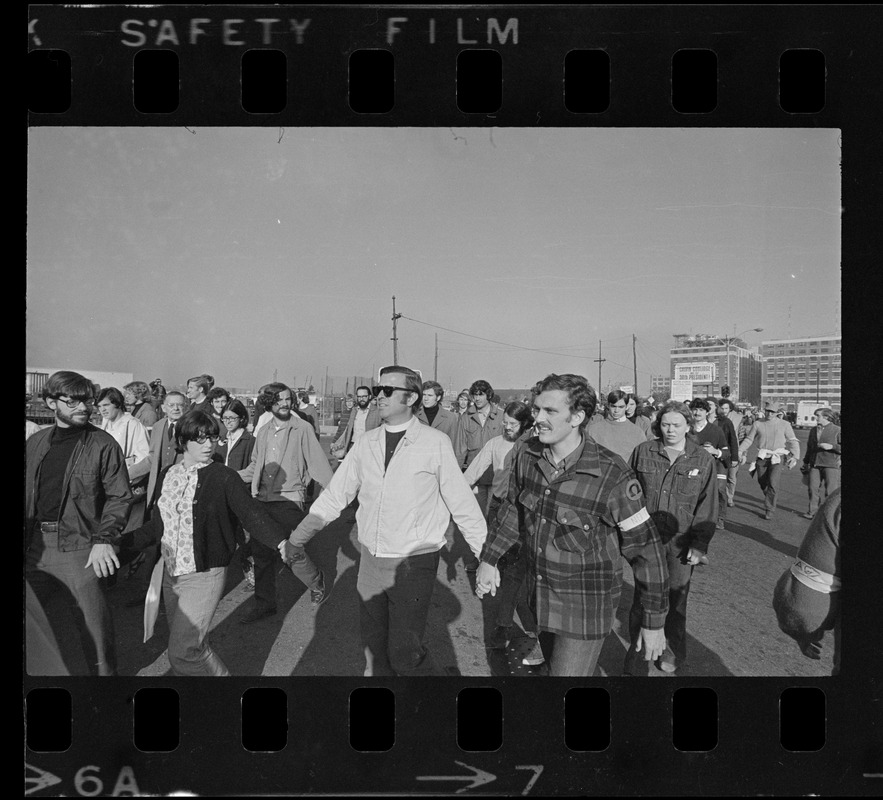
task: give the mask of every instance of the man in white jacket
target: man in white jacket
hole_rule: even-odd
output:
[[[383,425],[361,435],[303,521],[278,548],[287,564],[294,552],[340,514],[358,493],[359,507],[356,516],[361,553],[357,585],[360,601],[360,630],[366,658],[365,676],[441,674],[423,643],[424,630],[439,563],[439,552],[445,545],[445,532],[452,517],[475,555],[479,555],[487,532],[485,518],[457,463],[449,436],[420,422],[413,414],[421,404],[422,388],[420,374],[400,365],[380,370],[380,385],[373,387]]]

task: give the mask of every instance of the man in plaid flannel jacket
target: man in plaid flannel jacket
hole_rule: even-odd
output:
[[[553,650],[549,662],[551,676],[592,676],[604,640],[611,630],[622,587],[620,554],[628,560],[634,571],[636,597],[644,609],[637,648],[649,662],[657,660],[665,649],[664,623],[668,604],[668,574],[661,539],[646,509],[640,484],[623,460],[585,435],[584,429],[597,404],[596,394],[583,376],[552,374],[536,385],[533,409],[537,434],[518,448],[512,465],[508,494],[490,528],[481,556],[476,591],[479,597],[496,592],[500,577],[496,562],[515,544],[525,547],[528,560],[528,595],[537,615],[538,629],[554,634]]]

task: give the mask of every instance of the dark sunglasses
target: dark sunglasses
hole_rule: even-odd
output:
[[[382,391],[384,397],[389,398],[392,396],[393,392],[399,390],[409,392],[410,390],[404,387],[400,387],[385,385],[381,386],[373,386],[371,390],[375,398],[379,396]]]

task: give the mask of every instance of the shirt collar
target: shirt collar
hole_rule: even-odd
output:
[[[198,463],[194,464],[189,467],[185,467],[182,463],[178,465],[185,474],[195,474],[199,470],[210,465],[209,464],[213,463],[210,461],[205,463]]]
[[[580,445],[562,461],[558,468],[559,474],[572,468],[576,472],[598,475],[601,473],[598,445],[582,431]],[[528,449],[538,456],[542,458],[549,449],[536,438],[536,444],[533,450],[528,443]],[[551,455],[549,450],[549,455],[547,459],[551,464]]]

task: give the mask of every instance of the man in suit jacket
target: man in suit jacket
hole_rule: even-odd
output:
[[[188,409],[188,401],[182,392],[173,391],[168,393],[162,406],[165,416],[153,426],[150,438],[150,452],[148,458],[133,467],[130,477],[132,481],[149,473],[147,492],[147,506],[148,512],[154,504],[158,478],[164,468],[180,461],[183,456],[175,451],[174,430],[178,422]]]
[[[416,416],[419,421],[443,432],[451,439],[452,446],[456,446],[460,415],[441,407],[441,401],[444,394],[443,388],[437,381],[425,381],[422,386],[422,407],[417,411]]]
[[[359,386],[356,390],[356,406],[352,409],[346,429],[341,437],[332,444],[332,455],[341,458],[351,449],[355,442],[364,432],[380,426],[382,421],[378,409],[370,405],[371,391],[368,386]]]

